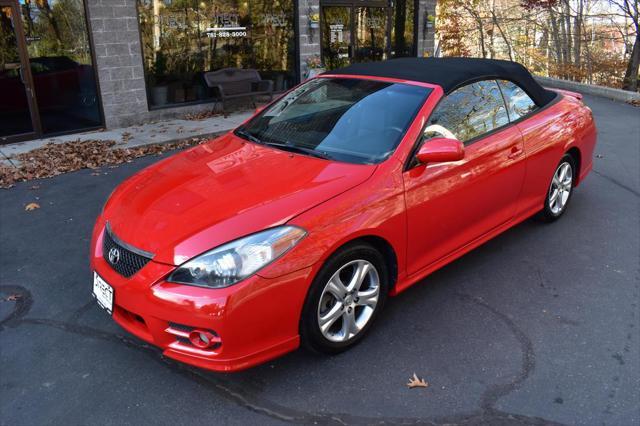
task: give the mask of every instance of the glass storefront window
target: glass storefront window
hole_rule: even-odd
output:
[[[102,123],[96,80],[96,75],[93,63],[83,0],[20,0],[16,2],[3,2],[0,15],[1,27],[0,36],[0,97],[6,94],[0,105],[0,123],[12,123],[0,132],[0,137],[15,137],[20,134],[31,133],[35,136],[63,133],[99,127]],[[14,122],[17,113],[20,119]]]
[[[294,12],[294,0],[137,0],[139,16],[146,82],[151,107],[159,107],[170,104],[205,101],[213,96],[202,77],[205,72],[231,67],[257,69],[263,79],[274,80],[274,91],[284,91],[296,83]]]
[[[43,134],[71,131],[100,126],[101,122],[95,77],[85,16],[83,0],[21,0],[20,4],[27,49]]]
[[[392,57],[408,57],[415,56],[415,13],[415,2],[412,0],[406,1],[398,1],[394,2],[394,8],[392,18],[393,22],[392,29]]]

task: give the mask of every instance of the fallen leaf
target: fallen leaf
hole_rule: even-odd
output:
[[[414,371],[413,377],[410,378],[408,384],[407,382],[407,386],[410,388],[421,387],[426,388],[428,387],[428,383],[423,379],[419,378],[418,377]]]
[[[25,206],[25,211],[32,211],[40,208],[40,205],[37,203],[30,203]]]
[[[201,138],[189,138],[174,142],[159,144],[152,144],[129,148],[118,148],[114,140],[79,140],[56,144],[50,143],[26,153],[14,156],[20,162],[18,167],[8,166],[0,163],[0,188],[9,188],[16,182],[50,177],[86,168],[94,169],[103,166],[112,166],[129,162],[138,157],[157,154],[169,151],[180,150],[204,143],[210,139]],[[92,171],[98,175],[100,171]]]

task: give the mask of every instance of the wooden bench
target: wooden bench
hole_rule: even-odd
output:
[[[226,68],[218,70],[204,73],[204,78],[207,85],[213,92],[214,98],[222,103],[222,110],[225,111],[225,101],[231,99],[245,97],[251,97],[254,108],[256,107],[255,100],[256,96],[268,95],[271,101],[273,97],[273,87],[274,85],[272,80],[263,80],[257,70],[253,69]]]

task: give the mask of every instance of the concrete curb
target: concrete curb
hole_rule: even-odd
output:
[[[548,77],[534,76],[537,81],[544,86],[561,89],[579,92],[579,93],[597,96],[606,98],[621,102],[640,101],[640,93],[627,91],[608,87],[594,85],[590,85],[582,83]]]

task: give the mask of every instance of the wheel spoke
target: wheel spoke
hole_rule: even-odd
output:
[[[347,289],[342,281],[339,276],[339,273],[336,273],[331,279],[326,288],[325,291],[331,294],[338,300],[342,300],[347,293]]]
[[[556,211],[560,211],[563,207],[563,192],[562,190],[558,190],[558,195],[555,201],[555,205]]]
[[[342,330],[341,330],[345,340],[349,338],[358,333],[359,329],[356,323],[355,315],[355,311],[352,310],[351,312],[345,311],[342,317],[343,319]]]
[[[370,265],[368,262],[364,262],[360,261],[362,262],[358,262],[353,275],[346,289],[349,292],[358,290],[362,284],[370,269]]]
[[[374,288],[363,291],[357,292],[357,305],[364,306],[375,306],[377,302],[378,298],[379,290],[379,286]]]
[[[559,188],[555,188],[551,195],[549,199],[550,205],[553,205],[559,196],[560,192],[560,190]]]
[[[342,303],[335,303],[333,307],[325,314],[319,317],[319,324],[321,329],[323,333],[326,333],[330,327],[334,324],[336,320],[342,316]]]
[[[560,167],[559,172],[558,180],[562,183],[565,179],[567,171],[567,168],[570,167],[566,164],[564,164]]]

